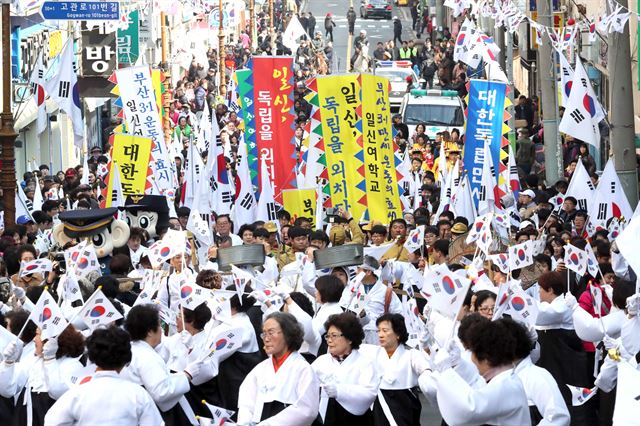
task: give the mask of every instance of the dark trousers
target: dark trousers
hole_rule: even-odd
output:
[[[348,30],[350,35],[353,35],[354,34],[354,30],[355,22],[353,23],[349,23],[348,26]]]
[[[333,28],[328,28],[325,33],[325,37],[329,37],[331,42],[333,43],[334,39],[333,38]]]

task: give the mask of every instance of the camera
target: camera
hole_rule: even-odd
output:
[[[58,264],[54,271],[55,271],[57,275],[61,275],[65,273],[66,273],[66,261],[64,255],[64,253],[60,252],[59,253],[55,253],[53,260],[53,261],[58,263]]]

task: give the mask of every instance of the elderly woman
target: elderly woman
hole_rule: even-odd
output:
[[[275,312],[267,316],[263,324],[263,332],[261,336],[264,342],[264,349],[269,358],[256,366],[247,376],[240,387],[238,400],[239,404],[238,424],[246,424],[257,423],[270,426],[312,425],[317,418],[319,403],[319,383],[314,371],[298,351],[303,341],[303,329],[292,314]]]
[[[408,333],[403,315],[398,314],[384,314],[378,318],[376,322],[380,346],[373,352],[376,369],[381,378],[379,389],[373,408],[373,425],[420,425],[421,404],[418,397],[417,390],[419,376],[428,369],[428,361],[425,353],[405,346],[408,339]]]
[[[477,323],[469,333],[468,342],[472,354],[471,358],[487,385],[479,387],[473,387],[452,368],[460,362],[460,352],[454,344],[442,352],[444,356],[436,355],[434,365],[439,374],[434,375],[437,389],[437,402],[444,421],[450,424],[481,425],[489,422],[502,425],[530,425],[531,423],[526,394],[521,381],[513,372],[516,348],[516,340],[504,324],[485,320]]]
[[[324,325],[327,331],[325,338],[328,343],[328,353],[319,357],[312,365],[320,381],[322,389],[320,404],[320,412],[325,425],[372,425],[372,414],[369,408],[376,397],[378,380],[373,363],[366,357],[360,354],[358,350],[364,338],[364,332],[358,319],[352,313],[342,313],[330,316]]]
[[[149,393],[140,386],[121,377],[119,373],[132,358],[130,339],[127,332],[117,327],[112,327],[105,329],[96,329],[87,340],[88,358],[100,369],[88,381],[67,391],[51,408],[46,415],[44,423],[53,425],[70,424],[125,424],[158,425],[162,424],[162,418]]]

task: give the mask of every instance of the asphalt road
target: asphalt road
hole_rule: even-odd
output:
[[[303,7],[303,11],[307,12],[311,11],[316,18],[316,31],[324,31],[324,18],[327,13],[332,13],[336,26],[333,31],[334,41],[334,73],[346,73],[347,55],[349,40],[346,16],[350,5],[350,0],[308,0]],[[361,29],[366,29],[371,53],[378,41],[384,42],[393,39],[393,20],[375,18],[365,19],[359,17],[360,0],[352,0],[357,17],[354,28],[354,36],[358,35]],[[415,33],[411,31],[411,20],[409,8],[393,6],[392,16],[398,16],[403,25],[402,40],[415,39]],[[421,395],[422,408],[421,425],[435,426],[441,424],[441,417],[436,406],[432,407]]]
[[[336,26],[333,31],[334,41],[334,73],[346,71],[348,43],[348,25],[346,17],[350,4],[350,0],[326,0],[322,1],[308,0],[303,10],[307,12],[311,11],[316,18],[316,31],[324,31],[324,19],[327,13],[331,13]],[[357,36],[362,29],[366,29],[371,53],[378,41],[384,42],[393,39],[393,24],[392,20],[376,18],[362,19],[359,14],[360,0],[353,0],[353,4],[357,17],[354,30],[354,36]],[[402,40],[415,38],[415,33],[411,31],[411,21],[409,9],[405,7],[397,7],[393,5],[392,16],[398,16],[403,24]]]

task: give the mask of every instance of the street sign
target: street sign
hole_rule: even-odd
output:
[[[42,4],[41,13],[44,19],[51,20],[120,20],[119,2],[115,1],[61,1],[59,2],[47,1]]]

